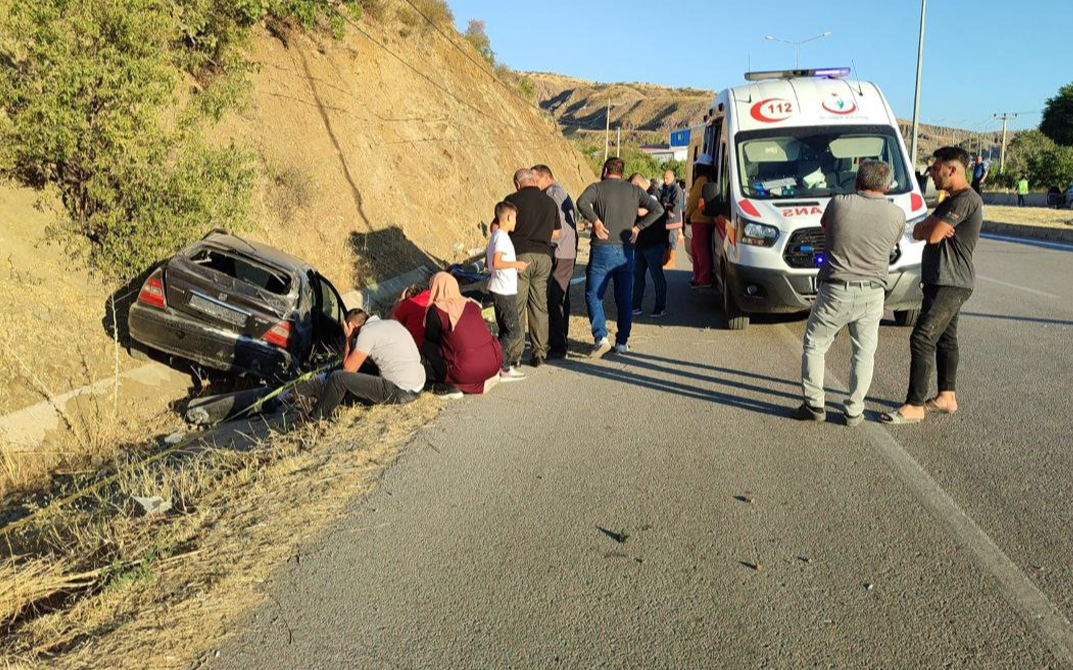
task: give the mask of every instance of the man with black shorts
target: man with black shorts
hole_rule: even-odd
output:
[[[944,147],[935,152],[931,172],[937,188],[950,194],[927,219],[914,228],[914,239],[927,241],[922,260],[923,303],[921,313],[910,339],[911,349],[910,381],[906,401],[898,410],[880,415],[881,422],[892,424],[918,423],[930,412],[951,414],[957,411],[956,378],[959,356],[957,327],[960,310],[971,295],[974,287],[973,253],[980,236],[983,219],[983,201],[966,179],[966,170],[970,164],[969,154],[959,147]],[[930,382],[933,366],[938,370],[938,394],[929,399]]]

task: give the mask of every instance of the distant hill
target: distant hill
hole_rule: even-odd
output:
[[[634,144],[667,143],[670,131],[701,122],[716,91],[688,88],[672,88],[643,83],[598,83],[551,73],[525,73],[533,83],[537,103],[554,117],[567,137],[585,139],[594,134],[605,132],[608,100],[612,102],[610,125],[613,133],[620,126],[623,131],[623,142]],[[918,138],[921,156],[927,156],[940,146],[956,143],[974,154],[981,145],[984,152],[993,147],[997,157],[1001,141],[1001,132],[977,133],[963,129],[922,124],[919,129]],[[911,121],[900,120],[899,124],[908,145],[911,131]]]

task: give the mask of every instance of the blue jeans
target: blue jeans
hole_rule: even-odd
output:
[[[598,341],[608,335],[603,303],[610,281],[614,279],[615,289],[614,294],[617,311],[617,325],[616,344],[627,344],[632,325],[632,302],[634,271],[634,250],[632,246],[601,246],[592,246],[586,272],[586,301],[594,340]]]
[[[666,248],[663,244],[649,247],[635,249],[634,288],[632,305],[635,310],[641,309],[646,285],[646,272],[652,276],[655,292],[655,303],[653,312],[660,312],[666,310],[667,296],[667,285],[663,267],[663,256]]]

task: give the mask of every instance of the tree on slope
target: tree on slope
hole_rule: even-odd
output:
[[[1045,105],[1040,126],[1040,130],[1059,145],[1073,146],[1073,82],[1062,87],[1056,96],[1049,99]]]

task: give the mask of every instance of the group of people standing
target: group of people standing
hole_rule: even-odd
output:
[[[486,256],[489,279],[486,287],[493,306],[498,334],[493,336],[483,318],[481,304],[462,296],[457,280],[448,273],[436,273],[429,287],[414,286],[404,290],[389,319],[382,320],[361,310],[349,310],[344,319],[343,368],[328,376],[312,417],[328,417],[347,395],[372,403],[406,403],[426,389],[446,398],[484,392],[490,379],[509,382],[526,379],[520,367],[528,332],[531,367],[566,357],[571,310],[570,293],[579,242],[577,213],[592,230],[592,249],[586,272],[586,301],[594,339],[593,356],[627,351],[633,315],[640,312],[646,272],[652,275],[657,294],[653,317],[663,316],[666,308],[666,285],[662,270],[683,226],[684,198],[673,173],[666,174],[658,198],[648,194],[649,182],[640,174],[624,180],[624,161],[615,157],[606,161],[601,181],[588,187],[576,205],[546,164],[520,169],[514,173],[515,191],[496,204]],[[615,346],[610,343],[603,301],[612,282],[618,315]]]
[[[880,325],[882,319],[890,253],[906,230],[905,212],[885,198],[892,179],[890,166],[878,161],[866,161],[858,167],[855,194],[835,196],[827,206],[820,221],[825,235],[825,262],[819,273],[819,292],[811,310],[804,337],[801,370],[803,401],[792,417],[810,422],[826,420],[824,383],[825,355],[840,330],[849,329],[852,353],[849,395],[844,405],[844,422],[851,427],[863,422],[864,401],[871,383]],[[879,421],[889,424],[920,423],[929,412],[947,414],[958,411],[956,387],[959,360],[958,323],[961,308],[972,294],[975,282],[973,255],[983,224],[982,200],[965,176],[971,166],[968,153],[954,146],[936,150],[930,171],[937,187],[949,193],[931,215],[913,227],[912,238],[926,242],[921,265],[923,300],[921,311],[910,338],[911,357],[907,397],[897,410],[880,414]],[[938,393],[930,396],[932,372],[938,368]]]

